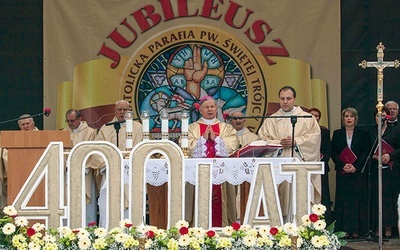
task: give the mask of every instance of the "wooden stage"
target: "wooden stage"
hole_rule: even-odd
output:
[[[370,241],[361,239],[353,240],[349,240],[349,241],[346,246],[345,246],[339,249],[344,250],[360,249],[367,250],[374,250],[379,249],[378,238],[376,238],[376,241]],[[389,239],[383,239],[383,249],[386,250],[399,250],[400,248],[400,240],[398,236],[395,236]]]

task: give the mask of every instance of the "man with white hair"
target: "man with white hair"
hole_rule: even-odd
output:
[[[28,131],[39,130],[37,129],[39,128],[35,127],[35,123],[31,115],[29,114],[22,114],[18,119],[18,124],[20,129],[24,131]]]
[[[3,207],[6,205],[7,199],[7,179],[8,157],[8,150],[5,148],[0,148],[0,206]],[[21,131],[35,131],[39,130],[36,126],[35,128],[35,123],[31,115],[29,114],[22,114],[18,119],[18,125]]]
[[[239,148],[242,148],[254,141],[259,140],[259,136],[249,130],[245,125],[246,119],[241,111],[236,111],[230,114],[229,120],[231,125],[236,129],[236,133],[239,139]],[[245,208],[247,202],[247,198],[250,191],[250,183],[244,182],[238,187],[237,204],[236,203],[239,218],[243,221],[244,217],[244,213],[243,208]]]
[[[99,130],[95,140],[100,141],[108,141],[112,143],[118,147],[122,151],[126,151],[126,127],[125,116],[126,112],[131,110],[129,103],[125,100],[120,100],[116,102],[114,111],[115,115],[113,119],[109,122],[116,122],[120,123],[117,125],[119,130],[118,135],[115,126],[107,126],[104,124]],[[142,126],[139,122],[133,121],[132,145],[133,147],[137,144],[142,141]],[[99,222],[99,226],[105,226],[104,215],[106,211],[103,203],[102,194],[106,189],[100,189],[99,208],[99,215],[100,213]],[[101,171],[101,170],[105,168],[105,163],[98,155],[93,155],[93,166]],[[128,192],[127,188],[127,184],[125,184],[125,208],[128,204],[127,196]],[[125,215],[127,215],[127,210],[125,210]],[[104,182],[104,177],[101,181]]]
[[[113,119],[109,122],[120,122],[120,127],[118,135],[118,141],[117,136],[116,130],[113,126],[109,126],[103,125],[100,129],[96,137],[96,140],[101,140],[108,141],[116,145],[122,151],[126,150],[126,129],[125,116],[126,112],[131,110],[129,103],[125,100],[120,100],[116,102],[114,111],[115,115]],[[133,147],[142,140],[142,126],[139,122],[133,121],[133,131],[132,135]]]
[[[240,142],[240,147],[243,147],[252,142],[259,139],[258,135],[257,135],[249,130],[248,128],[244,126],[246,121],[246,119],[243,114],[243,113],[239,111],[235,111],[229,116],[230,123],[236,130],[238,132],[236,132]]]
[[[218,106],[214,98],[210,96],[204,96],[198,102],[196,107],[202,116],[199,120],[190,124],[188,130],[189,152],[190,157],[195,158],[209,158],[228,157],[230,153],[237,149],[239,145],[239,141],[234,128],[229,124],[219,121],[217,117]],[[235,187],[227,183],[219,185],[213,185],[212,190],[212,227],[218,227],[227,226],[237,221],[236,206],[236,196]],[[194,187],[188,183],[186,186],[186,221],[193,222]]]
[[[389,110],[390,114],[390,119],[388,121],[388,125],[392,125],[397,126],[397,119],[399,111],[399,104],[394,101],[388,101],[387,103],[386,101],[385,107]]]

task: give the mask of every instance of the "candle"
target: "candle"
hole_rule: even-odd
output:
[[[149,133],[149,119],[144,119],[142,120],[143,132],[145,133]]]
[[[162,119],[162,125],[161,123],[162,127],[161,132],[164,133],[168,133],[168,119]]]
[[[132,149],[133,145],[133,143],[132,139],[126,139],[126,149]]]
[[[181,148],[188,148],[188,139],[189,138],[185,137],[181,139]]]
[[[161,132],[164,133],[168,133],[168,112],[165,110],[163,110],[160,115],[161,117]]]
[[[186,133],[188,132],[188,128],[189,116],[186,110],[185,110],[183,111],[182,112],[181,117],[182,121],[181,128],[181,133]]]
[[[126,132],[133,132],[133,120],[131,119],[127,119],[126,122]]]
[[[142,127],[143,133],[149,133],[149,120],[150,116],[148,111],[147,110],[143,110],[141,115],[142,123]]]
[[[125,116],[124,114],[126,129],[126,149],[131,150],[133,146],[132,134],[133,130],[133,120],[132,111],[126,111]]]

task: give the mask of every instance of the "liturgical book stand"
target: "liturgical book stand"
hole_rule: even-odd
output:
[[[8,150],[7,189],[7,204],[12,204],[26,180],[50,142],[56,141],[59,142],[63,142],[64,148],[72,148],[72,144],[69,131],[50,130],[46,131],[1,131],[1,147]],[[33,195],[28,204],[30,206],[44,205],[44,183],[43,180]]]

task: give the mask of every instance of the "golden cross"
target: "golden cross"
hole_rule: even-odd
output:
[[[383,100],[383,76],[384,78],[383,70],[387,67],[393,67],[398,68],[400,65],[399,59],[391,62],[385,62],[383,61],[384,53],[383,51],[385,48],[381,41],[376,48],[378,50],[377,55],[377,61],[375,62],[368,62],[365,60],[358,64],[364,69],[368,67],[374,67],[378,70],[377,83],[377,91],[378,109],[380,112],[383,106],[382,102]]]

